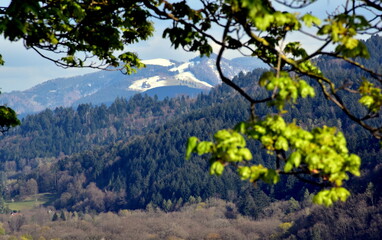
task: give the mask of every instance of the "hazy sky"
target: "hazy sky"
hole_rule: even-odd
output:
[[[32,50],[26,50],[21,42],[13,43],[0,38],[0,51],[5,61],[5,65],[0,67],[0,87],[2,92],[7,92],[15,90],[24,90],[42,82],[59,77],[67,77],[85,74],[96,70],[74,68],[68,69],[64,69],[57,66],[53,63],[42,58]],[[187,53],[182,50],[173,50],[170,45],[169,41],[161,38],[161,33],[165,26],[170,23],[164,23],[156,24],[157,34],[149,40],[129,47],[128,50],[137,52],[140,58],[145,59],[160,58],[164,58],[182,61],[186,61],[196,56],[194,53]],[[324,13],[330,9],[334,9],[342,0],[321,0],[313,6],[307,10],[316,13]],[[230,58],[236,56],[229,53],[226,57]],[[314,45],[314,41],[310,44]]]

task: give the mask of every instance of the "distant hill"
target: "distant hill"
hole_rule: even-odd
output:
[[[203,91],[207,91],[221,82],[215,65],[216,55],[214,55],[209,58],[203,57],[198,57],[184,63],[165,59],[157,59],[145,60],[146,68],[138,70],[137,74],[125,75],[118,71],[104,71],[68,78],[59,78],[51,80],[35,86],[25,91],[15,91],[8,93],[3,93],[0,97],[0,104],[4,104],[15,109],[17,113],[22,115],[39,112],[47,108],[53,109],[57,107],[64,107],[77,106],[82,103],[103,104],[110,104],[118,97],[122,97],[129,98],[137,93],[146,93],[151,96],[156,95],[161,98],[183,95],[189,95],[194,96]],[[231,78],[241,72],[248,72],[256,68],[267,66],[259,60],[251,58],[238,58],[231,60],[223,59],[222,66],[224,73]]]

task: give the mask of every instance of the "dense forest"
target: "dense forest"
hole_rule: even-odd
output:
[[[311,194],[319,189],[315,186],[301,181],[293,176],[285,176],[279,184],[272,186],[261,183],[254,185],[240,180],[230,168],[220,177],[208,175],[208,158],[195,156],[189,162],[184,159],[186,141],[191,136],[208,139],[219,129],[231,127],[237,122],[248,119],[249,105],[229,87],[222,85],[194,99],[185,96],[163,100],[145,95],[137,95],[128,100],[119,98],[110,105],[95,106],[83,103],[76,108],[59,108],[24,117],[21,126],[6,133],[0,140],[0,190],[2,195],[1,208],[3,213],[10,211],[3,201],[21,200],[39,193],[49,193],[55,196],[48,205],[66,213],[92,214],[110,212],[117,213],[126,209],[169,213],[180,212],[192,205],[209,202],[213,199],[221,199],[230,203],[235,215],[258,221],[272,219],[285,227],[275,227],[267,237],[261,234],[261,239],[269,238],[276,239],[378,239],[381,234],[379,227],[382,223],[381,190],[382,162],[380,158],[380,144],[323,97],[302,100],[294,107],[287,108],[289,121],[294,119],[308,129],[324,125],[339,127],[347,137],[349,150],[360,155],[363,161],[361,178],[354,178],[347,182],[353,195],[346,203],[339,203],[328,209],[311,205]],[[315,60],[324,73],[340,80],[345,79],[355,85],[359,84],[360,73],[353,70],[352,66],[329,58],[320,58]],[[268,94],[255,84],[264,70],[257,69],[249,73],[241,73],[233,81],[259,98]],[[363,64],[381,70],[382,38],[374,36],[365,42],[371,51],[371,58]],[[275,163],[263,148],[255,141],[249,141],[255,159],[267,167]],[[364,108],[357,104],[359,99],[349,96],[345,101],[359,112],[365,112]],[[263,103],[255,110],[262,114],[269,112],[271,107]],[[227,205],[224,213],[230,216]],[[216,239],[230,239],[221,237]]]

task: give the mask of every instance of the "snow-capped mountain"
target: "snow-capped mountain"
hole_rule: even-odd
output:
[[[203,57],[198,57],[193,59],[188,62],[178,62],[173,60],[163,59],[157,59],[145,60],[146,68],[140,69],[135,74],[129,75],[125,75],[118,71],[101,71],[94,73],[68,78],[59,78],[51,80],[35,86],[25,91],[15,91],[8,93],[4,93],[0,95],[0,104],[5,104],[14,109],[20,114],[27,114],[41,111],[48,108],[75,106],[82,103],[105,104],[111,103],[117,97],[124,97],[128,98],[137,93],[142,93],[150,95],[156,95],[160,98],[169,97],[173,97],[177,95],[195,95],[202,91],[207,91],[214,86],[220,83],[220,79],[215,65],[216,55],[209,58]],[[257,68],[266,66],[258,60],[251,58],[239,58],[231,60],[223,59],[222,64],[223,71],[226,76],[232,78],[240,72],[247,72]]]

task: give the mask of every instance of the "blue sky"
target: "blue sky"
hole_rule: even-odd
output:
[[[3,39],[0,39],[0,51],[5,61],[5,65],[0,67],[0,87],[2,92],[8,92],[14,90],[25,90],[39,83],[52,79],[60,77],[67,77],[86,74],[97,70],[86,68],[73,68],[65,69],[57,66],[48,60],[44,59],[32,50],[26,50],[21,42],[12,43]],[[168,41],[161,38],[161,34],[159,31],[163,26],[157,26],[158,32],[154,37],[147,41],[127,47],[128,50],[138,53],[139,57],[143,59],[162,58],[166,58],[181,61],[186,61],[196,56],[194,53],[187,53],[182,50],[176,50],[172,49]]]
[[[0,51],[5,61],[5,65],[0,67],[0,87],[2,92],[9,92],[15,90],[25,90],[35,85],[51,79],[62,77],[67,77],[85,74],[96,70],[86,68],[82,69],[77,68],[65,69],[59,67],[47,60],[42,58],[32,50],[26,50],[21,42],[12,43],[0,38]],[[194,53],[187,53],[182,50],[176,50],[172,49],[168,41],[161,38],[161,31],[170,23],[164,22],[156,25],[157,33],[150,40],[133,45],[126,49],[138,53],[139,57],[143,59],[164,58],[180,61],[186,61],[198,55]],[[321,0],[306,10],[320,15],[332,10],[343,0]],[[224,57],[231,58],[240,55],[231,53]],[[309,42],[312,48],[314,47],[314,42]],[[299,36],[292,37],[298,40]]]

